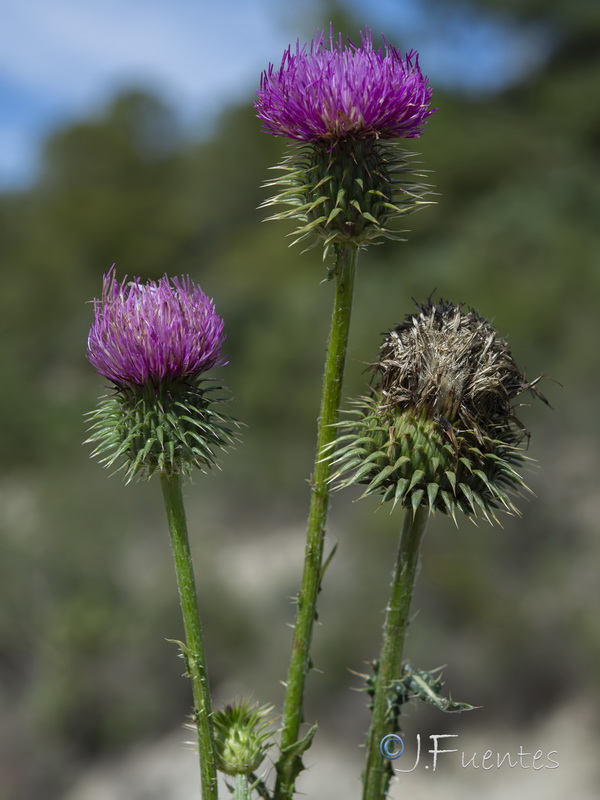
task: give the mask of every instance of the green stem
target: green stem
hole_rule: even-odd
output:
[[[320,589],[323,554],[329,499],[329,480],[331,469],[329,461],[322,460],[323,449],[332,442],[336,434],[334,425],[338,419],[350,322],[358,249],[352,245],[338,245],[336,252],[336,290],[325,364],[314,468],[311,481],[311,500],[307,528],[303,580],[297,600],[297,610],[292,649],[286,687],[280,747],[281,753],[276,765],[277,779],[274,797],[278,800],[290,800],[293,796],[296,777],[302,768],[300,763],[302,747],[298,747],[300,726],[303,721],[303,700],[306,677],[310,667],[310,651],[318,594]]]
[[[202,795],[202,800],[218,800],[214,745],[211,717],[211,702],[204,650],[204,645],[197,600],[194,575],[181,488],[180,475],[162,472],[160,477],[170,534],[186,640],[186,644],[182,647],[188,675],[191,679],[194,703],[194,714],[198,735]]]
[[[429,513],[427,506],[419,506],[415,513],[406,509],[397,560],[393,576],[390,599],[386,615],[381,655],[375,680],[371,724],[367,741],[367,757],[363,780],[364,785],[363,800],[385,800],[391,775],[389,762],[384,759],[380,751],[381,740],[386,735],[394,732],[394,714],[390,713],[389,688],[392,682],[400,678],[404,646],[409,617],[411,600],[419,559],[420,544]]]
[[[234,788],[232,796],[232,800],[250,800],[251,794],[248,776],[244,774],[237,774],[234,778]]]

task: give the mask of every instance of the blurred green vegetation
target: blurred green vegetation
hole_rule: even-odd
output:
[[[293,618],[288,599],[298,587],[302,533],[331,292],[318,250],[287,249],[284,223],[262,223],[263,182],[283,153],[283,141],[261,134],[250,103],[224,111],[210,138],[194,140],[179,130],[174,112],[149,93],[130,91],[96,115],[59,131],[45,144],[42,173],[32,189],[0,196],[1,309],[3,390],[0,394],[3,463],[0,467],[0,768],[7,798],[59,797],[90,760],[173,729],[189,711],[189,692],[173,647],[163,640],[180,635],[176,592],[156,484],[124,486],[89,460],[83,416],[103,389],[84,357],[91,299],[99,294],[102,275],[113,262],[121,275],[190,274],[215,301],[226,322],[228,364],[219,375],[234,393],[232,413],[247,424],[242,445],[223,459],[223,472],[197,478],[187,490],[215,694],[231,686],[279,704],[289,641],[284,624]],[[556,43],[547,64],[509,90],[489,97],[435,92],[436,113],[415,145],[435,187],[437,204],[408,219],[408,242],[370,249],[360,262],[345,393],[360,392],[383,332],[431,293],[471,305],[494,322],[531,378],[544,372],[543,389],[555,410],[535,404],[521,414],[532,434],[530,455],[542,462],[529,478],[536,495],[523,505],[523,519],[508,519],[504,531],[435,521],[427,535],[415,607],[421,610],[409,643],[409,656],[425,668],[448,662],[448,686],[457,698],[486,707],[480,714],[523,721],[549,711],[572,692],[597,692],[600,633],[597,622],[598,435],[600,256],[600,52],[600,15],[594,3],[487,2],[478,5],[546,24]],[[375,655],[399,520],[345,494],[334,497],[331,540],[340,546],[328,573],[315,645],[315,663],[325,671],[309,681],[309,714],[342,731],[351,717],[358,720],[356,745],[365,726],[364,697],[347,691],[359,681],[348,673]],[[442,17],[445,4],[432,3]]]

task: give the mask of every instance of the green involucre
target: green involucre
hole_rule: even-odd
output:
[[[238,424],[213,407],[227,399],[216,394],[223,388],[207,381],[189,379],[163,380],[158,384],[126,385],[115,389],[114,393],[101,398],[97,409],[87,415],[91,421],[88,442],[97,445],[92,455],[98,457],[105,466],[124,470],[128,482],[134,477],[148,478],[155,473],[187,474],[195,467],[204,471],[217,463],[217,450],[225,448],[238,438],[233,430]]]
[[[264,184],[277,189],[279,193],[263,203],[261,207],[282,204],[290,208],[267,219],[296,219],[301,223],[296,230],[294,243],[313,238],[313,246],[322,240],[326,256],[333,243],[352,243],[360,248],[384,238],[400,239],[400,230],[389,226],[395,220],[431,202],[424,199],[429,188],[419,180],[424,176],[414,171],[410,164],[412,156],[392,141],[380,141],[374,138],[348,138],[335,142],[320,142],[290,146],[288,153],[280,165],[274,168],[282,171],[283,175]]]
[[[382,494],[382,502],[389,501],[415,511],[421,505],[428,506],[430,511],[437,510],[454,517],[458,510],[472,518],[483,517],[489,521],[496,518],[495,512],[500,509],[510,513],[518,513],[509,495],[528,488],[514,468],[527,459],[517,447],[518,438],[512,426],[497,427],[486,435],[457,426],[450,426],[411,409],[381,409],[381,396],[374,392],[372,396],[355,399],[348,414],[354,418],[338,423],[339,436],[332,445],[330,457],[337,470],[332,477],[339,489],[354,484],[367,485],[362,497],[374,494]]]

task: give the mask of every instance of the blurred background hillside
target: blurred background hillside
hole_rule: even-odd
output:
[[[91,306],[108,266],[145,279],[188,272],[214,300],[226,323],[228,364],[218,375],[234,394],[231,412],[246,424],[242,443],[222,460],[222,472],[196,478],[186,491],[215,698],[226,700],[242,694],[281,706],[293,611],[289,599],[298,588],[324,345],[332,296],[318,252],[287,248],[290,225],[263,221],[261,184],[284,152],[284,141],[262,134],[252,108],[253,87],[268,59],[278,62],[286,42],[307,38],[329,20],[354,38],[365,23],[401,49],[419,48],[437,109],[422,138],[408,143],[431,173],[437,204],[407,219],[408,241],[370,249],[360,262],[345,389],[346,396],[362,391],[382,334],[430,294],[465,303],[492,320],[529,376],[547,375],[541,386],[554,410],[532,401],[520,414],[532,436],[528,454],[540,463],[528,478],[535,495],[522,504],[523,518],[503,520],[504,529],[434,519],[426,537],[407,657],[425,669],[447,663],[446,683],[454,698],[483,708],[460,717],[414,710],[406,721],[407,733],[488,731],[504,731],[502,742],[514,750],[545,722],[565,712],[550,749],[559,750],[579,722],[563,710],[597,704],[600,680],[599,525],[600,155],[600,4],[586,0],[449,0],[299,3],[292,13],[264,0],[255,13],[275,20],[274,45],[240,89],[202,119],[202,109],[182,109],[151,75],[133,85],[109,85],[101,102],[78,119],[55,117],[28,177],[5,181],[0,200],[1,325],[0,608],[0,799],[68,798],[90,769],[178,731],[190,708],[190,691],[170,639],[181,636],[176,590],[157,484],[124,485],[89,459],[84,418],[104,388],[84,357]],[[383,608],[400,519],[344,492],[332,500],[330,544],[339,544],[323,592],[306,718],[319,719],[322,741],[342,742],[354,763],[367,726],[364,695],[349,691],[378,649]],[[208,37],[219,42],[224,63],[233,60],[226,31],[198,30],[198,49]],[[597,779],[596,763],[562,761],[561,774]],[[1,69],[0,102],[10,117],[10,72]],[[235,27],[237,3],[222,3]],[[217,76],[222,64],[203,64]]]

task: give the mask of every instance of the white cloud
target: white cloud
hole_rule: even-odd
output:
[[[153,86],[175,103],[186,116],[200,115],[203,109],[215,110],[222,102],[246,95],[257,85],[260,72],[269,60],[278,60],[289,39],[276,0],[261,0],[257,2],[206,0],[33,0],[19,0],[3,6],[0,34],[0,141],[22,142],[18,149],[11,148],[11,158],[0,158],[0,184],[10,178],[15,169],[49,125],[58,120],[84,114],[114,93],[119,86],[137,84]],[[16,109],[11,102],[16,96],[27,97],[27,102],[44,110],[35,115],[21,103]]]
[[[219,2],[175,0],[105,0],[101,2],[82,2],[78,0],[20,0],[4,10],[0,38],[0,71],[28,88],[51,92],[57,97],[86,97],[93,82],[144,77],[162,81],[191,98],[198,98],[216,91],[224,85],[230,88],[245,75],[249,84],[253,65],[257,68],[274,40],[285,38],[279,28],[270,3]]]

